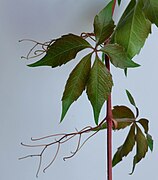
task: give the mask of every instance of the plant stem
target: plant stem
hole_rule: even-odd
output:
[[[107,173],[107,178],[108,180],[112,180],[112,128],[113,124],[112,119],[112,107],[111,98],[111,94],[110,94],[107,101],[107,119],[106,117],[107,121],[107,171],[108,175]],[[110,73],[110,61],[108,56],[106,54],[105,56],[105,60],[106,66]],[[114,3],[112,9],[112,13],[113,15],[114,11],[116,4],[116,0],[114,0]]]
[[[106,117],[107,123],[107,169],[108,175],[107,173],[108,179],[108,180],[112,180],[112,125],[113,127],[112,118],[112,107],[111,98],[111,94],[110,94],[107,101],[107,119]],[[106,56],[105,55],[106,66],[109,71],[110,71],[110,65],[109,58]]]
[[[112,9],[112,15],[114,12],[116,4],[116,0],[114,0],[114,3]]]

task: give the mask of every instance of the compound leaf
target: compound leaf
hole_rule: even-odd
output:
[[[108,95],[110,94],[112,87],[113,83],[111,74],[110,73],[106,67],[98,57],[99,56],[96,56],[95,61],[92,68],[90,72],[89,78],[87,84],[87,91],[88,99],[89,99],[91,103],[93,108],[94,114],[95,123],[98,124],[98,120],[100,112],[101,109],[105,101],[106,100],[108,99]]]
[[[90,48],[91,46],[88,42],[79,36],[72,34],[67,34],[69,35],[65,35],[55,41],[48,49],[45,56],[40,60],[32,64],[28,65],[29,67],[44,66],[50,66],[55,67],[60,66],[67,63],[68,62],[76,57],[77,53],[82,50],[86,48]]]
[[[132,150],[135,144],[135,127],[134,123],[131,127],[126,139],[122,146],[119,147],[113,158],[113,159],[112,163],[113,167],[121,161],[122,161],[122,158],[128,155]]]
[[[116,67],[122,68],[123,69],[128,68],[132,68],[140,66],[141,65],[139,65],[131,60],[128,56],[124,48],[121,46],[117,44],[109,44],[107,45],[103,48],[100,50],[107,54],[110,58],[111,63]]]
[[[145,0],[144,13],[145,11],[146,18],[147,18],[158,27],[158,1],[156,0]]]
[[[89,54],[83,58],[77,65],[73,70],[70,75],[67,81],[63,95],[62,100],[62,110],[61,121],[62,121],[66,114],[70,106],[73,102],[77,100],[84,90],[86,85],[89,74],[91,67],[91,55],[93,54]]]
[[[134,172],[136,164],[140,162],[142,159],[143,158],[144,158],[148,150],[148,143],[146,138],[139,127],[137,126],[136,142],[136,155],[134,157],[133,164],[133,168],[131,174]]]
[[[131,0],[125,11],[122,16],[112,37],[112,38],[111,42],[119,44],[124,47],[126,51],[130,58],[133,58],[137,53],[138,55],[140,51],[144,44],[146,40],[146,39],[151,31],[151,22],[148,20],[146,18],[143,12],[143,7],[144,5],[143,0],[137,0],[139,1],[133,0]]]
[[[94,33],[96,37],[96,41],[97,45],[98,45],[104,42],[112,33],[114,29],[115,25],[114,26],[114,21],[112,19],[112,9],[114,1],[112,0],[105,8],[100,11],[98,15],[95,16],[94,21]]]

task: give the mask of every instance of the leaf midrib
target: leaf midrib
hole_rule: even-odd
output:
[[[80,45],[78,46],[73,47],[75,48],[71,48],[65,51],[63,51],[55,56],[52,57],[55,58],[58,56],[62,55],[62,54],[77,48],[82,47],[87,47],[87,48],[91,46],[87,45]]]

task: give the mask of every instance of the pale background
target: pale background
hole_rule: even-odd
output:
[[[76,128],[80,129],[87,125],[94,125],[93,118],[92,109],[84,93],[80,99],[70,109],[63,123],[59,125],[59,120],[61,112],[61,102],[62,92],[67,78],[70,71],[80,58],[82,53],[80,53],[75,61],[69,63],[61,68],[52,69],[48,67],[30,68],[26,66],[27,62],[19,58],[27,53],[32,44],[30,43],[18,43],[18,39],[29,38],[44,42],[70,32],[79,35],[82,31],[91,32],[93,28],[92,25],[94,15],[106,4],[105,0],[4,0],[0,0],[0,85],[1,83],[0,93],[0,179],[7,180],[36,180],[35,176],[39,160],[35,158],[19,161],[18,158],[31,153],[38,152],[38,149],[32,149],[24,148],[19,144],[22,142],[30,142],[30,137],[37,137],[53,133],[74,131]],[[131,180],[142,179],[146,180],[150,179],[157,180],[158,134],[157,104],[158,100],[157,91],[158,93],[157,76],[158,57],[157,53],[158,49],[157,43],[158,31],[153,25],[153,33],[146,42],[145,46],[138,57],[134,60],[142,65],[140,68],[129,71],[129,75],[126,80],[122,71],[118,69],[112,68],[112,71],[115,85],[113,91],[113,104],[129,104],[125,95],[126,88],[132,92],[141,111],[141,116],[150,119],[150,131],[155,141],[153,153],[148,153],[146,158],[141,163],[137,165],[135,172],[132,176],[127,175],[131,171],[134,152],[127,158],[113,169],[113,180],[126,179]],[[63,179],[72,180],[97,180],[106,180],[106,132],[101,132],[95,138],[91,139],[75,157],[65,162],[61,159],[65,155],[69,155],[70,151],[75,149],[75,140],[62,147],[60,154],[53,165],[49,168],[45,174],[40,172],[38,180],[59,180]],[[125,131],[113,133],[113,153],[121,145],[127,132]],[[122,0],[123,5],[116,9],[115,18],[117,20],[127,1]],[[53,155],[54,149],[46,152],[44,166]],[[102,118],[105,111],[103,109]]]

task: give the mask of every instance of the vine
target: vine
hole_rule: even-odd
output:
[[[40,153],[28,155],[20,158],[21,159],[32,157],[39,157],[39,164],[36,175],[37,177],[40,171],[44,153],[47,148],[56,144],[57,148],[55,154],[51,161],[43,170],[44,173],[54,162],[59,152],[61,145],[76,137],[78,137],[76,148],[70,155],[63,158],[65,160],[71,158],[76,155],[86,142],[94,136],[100,131],[107,129],[107,176],[108,180],[112,180],[112,168],[131,152],[136,145],[136,154],[133,159],[133,166],[131,174],[134,172],[136,164],[140,162],[145,156],[148,151],[148,149],[153,150],[153,141],[152,137],[149,133],[149,121],[144,118],[139,118],[139,110],[133,97],[130,92],[126,90],[127,97],[130,103],[135,109],[135,115],[129,107],[122,105],[112,107],[111,99],[112,97],[111,93],[112,91],[113,81],[110,69],[111,64],[124,70],[126,77],[127,75],[128,68],[135,68],[141,66],[132,60],[135,55],[138,55],[146,40],[151,31],[151,25],[154,24],[158,27],[158,0],[131,0],[121,17],[117,25],[115,25],[113,18],[116,2],[120,5],[122,0],[112,0],[94,17],[94,28],[93,32],[83,33],[80,36],[72,34],[63,35],[61,38],[55,39],[42,43],[32,40],[24,39],[19,42],[30,41],[34,44],[26,56],[27,57],[21,57],[27,59],[43,56],[40,60],[28,65],[30,67],[45,66],[49,66],[53,68],[60,66],[67,63],[75,58],[78,52],[88,48],[92,51],[83,57],[79,63],[75,67],[70,74],[66,84],[62,99],[62,110],[60,122],[63,121],[72,103],[78,99],[84,90],[86,90],[87,96],[92,106],[96,127],[86,126],[78,132],[77,128],[75,132],[49,135],[44,137],[31,139],[34,144],[28,144],[22,143],[23,146],[28,147],[38,147],[42,148]],[[112,159],[112,130],[120,130],[128,127],[130,128],[129,132],[122,145],[117,150]],[[105,102],[107,103],[106,110],[106,115],[104,119],[100,121],[99,117],[102,107]],[[94,47],[90,44],[89,39],[95,42],[95,46]],[[45,139],[49,140],[49,143],[42,143]],[[93,62],[92,53],[95,57]],[[102,58],[101,60],[100,53],[102,53]],[[83,136],[89,134],[85,137]]]

